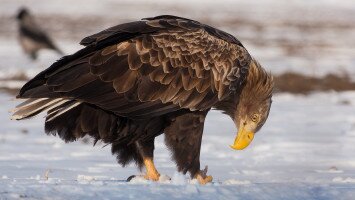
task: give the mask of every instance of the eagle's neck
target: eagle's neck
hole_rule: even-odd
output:
[[[238,109],[240,111],[245,109],[251,105],[266,99],[272,95],[273,85],[273,80],[272,76],[263,69],[257,61],[253,59],[250,64],[247,77],[244,85],[240,92],[231,94],[231,96],[216,104],[214,107],[219,110],[228,115],[233,119],[234,119]]]
[[[272,95],[273,85],[274,85],[273,78],[270,73],[267,73],[256,60],[253,59],[250,64],[246,81],[245,86],[244,86],[240,95],[240,102],[250,102],[261,101],[268,98]]]

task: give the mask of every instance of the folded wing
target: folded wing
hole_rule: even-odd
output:
[[[18,97],[23,98],[60,98],[74,100],[96,106],[102,109],[115,114],[132,118],[160,115],[181,109],[198,110],[210,109],[214,104],[226,98],[241,87],[245,79],[251,58],[247,51],[233,36],[195,21],[171,16],[163,16],[120,25],[83,39],[81,44],[88,46],[78,52],[57,62],[30,81],[22,88]]]

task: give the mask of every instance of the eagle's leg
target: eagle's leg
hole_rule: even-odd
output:
[[[144,164],[146,168],[146,175],[143,177],[149,180],[158,181],[160,176],[160,175],[155,167],[154,163],[152,158],[148,157],[144,157],[143,160]]]
[[[156,168],[155,167],[153,160],[154,144],[154,137],[153,139],[146,141],[136,141],[135,143],[138,149],[143,161],[143,163],[146,169],[146,175],[143,177],[146,178],[147,180],[158,181],[160,176],[160,175]]]
[[[191,174],[191,178],[196,178],[200,184],[205,184],[212,181],[212,176],[206,175],[208,169],[200,170],[200,152],[203,130],[205,118],[208,111],[201,112],[196,110],[195,112],[191,112],[178,116],[172,116],[170,125],[165,129],[165,140],[167,145],[172,152],[173,153],[173,157],[177,165],[178,171],[185,173],[189,172]]]

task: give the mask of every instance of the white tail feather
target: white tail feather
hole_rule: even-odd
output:
[[[41,101],[47,100],[49,98],[40,98],[36,99],[29,99],[21,103],[15,107],[15,109],[18,108],[23,107],[27,107],[32,105]]]
[[[53,116],[49,117],[51,118],[46,119],[46,122],[50,121],[54,119],[68,111],[77,106],[81,104],[81,102],[76,102],[72,104],[59,111]],[[46,116],[49,116],[52,114],[50,112],[49,115]],[[54,113],[53,111],[52,113]]]
[[[38,99],[30,99],[20,104],[14,109],[11,111],[14,113],[11,118],[12,119],[18,120],[23,119],[35,113],[40,111],[41,112],[56,108],[61,105],[71,100],[69,100],[61,98],[51,99],[45,98],[42,98]]]

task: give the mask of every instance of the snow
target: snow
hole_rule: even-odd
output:
[[[136,199],[140,198],[149,199],[323,199],[355,199],[355,91],[339,92],[314,93],[306,96],[283,93],[275,95],[269,119],[262,130],[256,134],[254,141],[248,148],[242,151],[236,151],[229,148],[236,134],[236,129],[232,121],[226,116],[217,111],[211,111],[206,121],[201,153],[201,167],[208,166],[208,173],[214,177],[213,182],[204,186],[199,185],[188,176],[178,173],[161,136],[156,139],[155,162],[162,177],[159,182],[148,182],[140,176],[135,177],[130,183],[125,180],[132,175],[142,175],[133,164],[123,169],[117,164],[108,147],[100,143],[93,147],[87,139],[67,144],[56,137],[44,135],[43,116],[24,121],[11,121],[9,112],[18,102],[10,94],[0,93],[0,176],[0,199]],[[169,13],[198,19],[215,25],[236,35],[256,58],[269,70],[276,74],[291,70],[316,76],[321,76],[330,73],[343,73],[355,78],[355,44],[353,38],[355,33],[354,20],[355,3],[351,0],[336,1],[332,0],[311,1],[307,0],[290,1],[264,0],[259,1],[229,0],[222,3],[210,0],[206,1],[181,0],[177,5],[175,1],[113,1],[89,0],[67,1],[52,1],[49,5],[46,0],[2,0],[0,8],[0,40],[0,83],[2,87],[16,88],[24,82],[20,80],[11,80],[11,77],[22,75],[32,77],[59,58],[55,53],[48,51],[41,52],[39,61],[32,62],[24,56],[16,41],[14,24],[10,19],[21,5],[28,5],[38,17],[56,23],[43,23],[57,39],[57,43],[68,54],[79,49],[78,41],[85,36],[116,24],[149,16]],[[90,22],[90,26],[77,24],[73,26],[74,20]],[[67,29],[68,23],[72,28]]]
[[[43,134],[43,117],[38,117],[24,121],[9,121],[10,114],[0,116],[1,121],[6,122],[0,128],[0,199],[5,198],[14,199],[22,197],[33,199],[44,198],[67,199],[97,198],[101,199],[120,198],[134,199],[143,196],[148,199],[166,199],[168,195],[173,199],[278,199],[351,199],[355,193],[355,159],[353,155],[355,138],[355,92],[350,91],[338,93],[332,92],[307,95],[279,94],[275,95],[270,116],[264,128],[258,133],[250,147],[242,151],[234,151],[228,147],[235,135],[236,129],[229,118],[217,111],[210,111],[206,122],[201,154],[201,166],[208,165],[210,174],[214,177],[214,182],[202,187],[188,177],[176,172],[175,166],[163,141],[163,136],[159,136],[156,142],[155,161],[159,171],[162,175],[162,179],[156,183],[148,181],[139,176],[135,177],[131,182],[125,182],[129,176],[142,174],[133,165],[123,168],[116,164],[109,147],[101,145],[93,146],[82,141],[66,144],[56,137]],[[17,101],[9,101],[12,97],[2,94],[0,100],[1,112],[5,113],[15,105]]]

